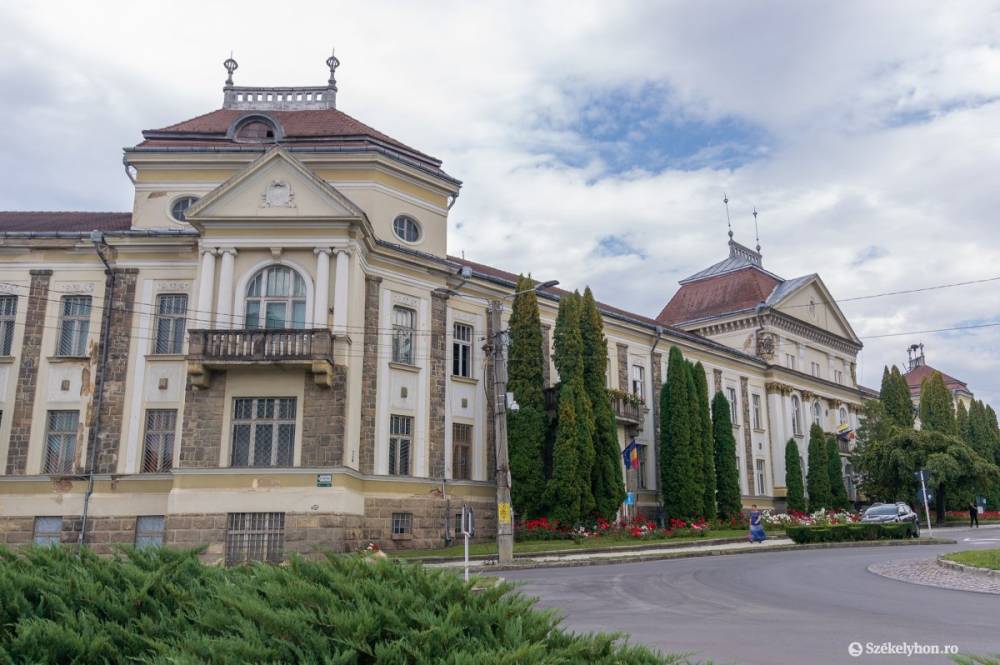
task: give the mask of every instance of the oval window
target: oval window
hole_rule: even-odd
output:
[[[183,196],[176,199],[171,206],[170,213],[174,220],[181,222],[187,222],[186,216],[187,210],[197,202],[199,198],[192,196]]]
[[[393,230],[396,236],[402,240],[409,243],[415,243],[419,241],[421,235],[421,231],[419,223],[411,217],[404,215],[400,215],[393,221]]]

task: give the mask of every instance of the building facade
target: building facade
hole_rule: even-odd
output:
[[[291,552],[356,550],[374,542],[385,548],[442,546],[454,537],[455,515],[465,503],[475,507],[480,538],[491,537],[496,524],[490,366],[482,348],[491,335],[485,303],[511,296],[516,275],[446,254],[448,213],[462,184],[443,170],[441,162],[363,124],[336,108],[335,58],[327,86],[246,88],[226,80],[223,108],[162,129],[144,131],[141,143],[125,150],[125,165],[136,192],[132,213],[1,213],[0,223],[0,543],[78,541],[86,513],[85,541],[101,552],[118,543],[204,545],[206,560],[279,559]],[[805,461],[808,424],[816,419],[827,431],[856,426],[861,398],[853,367],[860,344],[817,275],[785,281],[763,269],[760,254],[730,240],[730,258],[688,279],[656,319],[601,305],[609,348],[608,386],[613,392],[622,447],[633,438],[641,445],[641,471],[630,479],[642,510],[656,511],[658,401],[670,345],[707,367],[709,386],[730,396],[745,501],[780,506],[784,492],[783,444],[793,438]],[[540,290],[548,385],[558,382],[550,351],[560,289]]]

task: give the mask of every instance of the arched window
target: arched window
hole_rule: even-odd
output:
[[[797,395],[793,395],[791,398],[792,414],[792,430],[794,435],[801,436],[802,432],[802,427],[800,401]]]
[[[839,410],[839,420],[840,424],[844,424],[848,423],[848,416],[847,411],[843,406]]]
[[[306,287],[303,278],[295,271],[287,266],[273,265],[260,270],[249,282],[246,293],[245,322],[246,328],[295,329],[306,328]]]
[[[822,425],[823,410],[820,401],[815,401],[812,407],[813,422],[818,425]]]
[[[253,119],[237,127],[235,134],[235,139],[237,142],[256,143],[267,143],[274,142],[275,138],[275,131],[274,126],[262,119]]]

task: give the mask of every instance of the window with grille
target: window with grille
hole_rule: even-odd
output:
[[[392,351],[392,358],[394,362],[414,365],[414,355],[413,346],[415,330],[415,312],[411,309],[394,305],[392,312],[392,326],[393,330]]]
[[[37,545],[57,545],[61,542],[62,520],[62,516],[43,516],[35,518],[33,530],[33,542]]]
[[[455,479],[467,480],[471,478],[471,457],[472,435],[472,425],[460,423],[453,423],[453,438],[452,477]]]
[[[752,401],[753,427],[756,429],[763,429],[762,426],[761,397],[757,394],[752,394]]]
[[[156,306],[156,334],[154,348],[154,354],[182,354],[186,321],[187,301],[187,294],[164,294],[157,297]]]
[[[413,418],[408,416],[390,415],[390,424],[389,455],[388,474],[405,476],[410,475],[410,456],[412,445],[412,434]]]
[[[2,296],[0,299],[0,355],[9,356],[11,353],[16,315],[17,300],[17,296]]]
[[[801,436],[802,432],[801,417],[801,411],[799,398],[794,395],[791,397],[792,417],[792,430],[794,435]]]
[[[757,493],[760,497],[766,494],[765,461],[761,459],[757,459],[755,462],[757,489]]]
[[[392,536],[409,535],[412,533],[412,513],[392,513]]]
[[[77,434],[79,419],[79,411],[48,411],[47,418],[46,447],[44,469],[44,473],[53,474],[69,474],[73,472],[77,440]]]
[[[165,517],[161,515],[151,515],[149,516],[139,516],[136,520],[135,543],[136,548],[158,547],[162,546],[164,542],[165,524]]]
[[[727,387],[726,392],[730,407],[732,424],[734,425],[738,424],[737,394],[735,388],[731,387]]]
[[[637,365],[633,365],[632,370],[631,393],[643,401],[645,397],[644,390],[645,383],[644,378],[644,367]]]
[[[278,513],[229,513],[227,520],[226,545],[226,564],[230,566],[254,561],[276,563],[283,561],[285,513]]]
[[[473,329],[471,325],[457,323],[454,325],[453,344],[453,375],[463,377],[472,377],[471,367],[472,359],[472,343]]]
[[[290,467],[293,463],[295,432],[296,398],[235,398],[233,410],[232,467]]]
[[[61,301],[62,307],[57,355],[64,356],[86,356],[91,308],[91,296],[64,296]]]
[[[147,473],[169,471],[172,467],[173,449],[175,440],[177,411],[172,409],[150,409],[146,412],[143,454],[142,471]]]
[[[245,303],[245,324],[247,328],[290,329],[304,329],[306,324],[306,287],[304,279],[294,270],[286,266],[274,265],[259,271],[248,284]]]

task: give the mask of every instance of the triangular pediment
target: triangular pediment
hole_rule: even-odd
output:
[[[860,340],[851,327],[847,319],[818,275],[813,274],[787,281],[777,287],[768,300],[768,305],[778,311],[825,330],[840,337],[848,339],[860,344]]]
[[[364,218],[364,212],[346,196],[331,185],[318,177],[287,151],[277,147],[272,149],[204,197],[188,210],[186,219],[194,225],[215,220],[231,220],[278,219],[285,218],[347,220]]]

